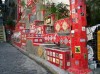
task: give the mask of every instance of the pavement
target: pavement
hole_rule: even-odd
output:
[[[46,60],[41,59],[38,57],[28,54],[29,55],[25,54],[27,55],[22,54],[18,49],[7,43],[0,43],[0,74],[69,74],[68,72],[61,69],[60,68],[53,65],[48,62],[44,61]],[[98,69],[92,70],[94,72],[91,74],[100,74],[100,68],[96,68]],[[38,61],[40,63],[35,63]],[[27,53],[26,51],[25,53]]]
[[[45,68],[38,64],[34,61],[28,57],[21,53],[21,52],[11,45],[7,43],[0,43],[0,74],[53,74],[51,73]]]

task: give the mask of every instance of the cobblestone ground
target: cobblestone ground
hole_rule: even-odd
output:
[[[98,69],[93,70],[93,74],[100,74],[100,68],[96,68]]]
[[[49,72],[45,69],[32,60],[26,56],[24,55],[14,47],[7,43],[0,43],[0,74],[50,74],[50,72]]]

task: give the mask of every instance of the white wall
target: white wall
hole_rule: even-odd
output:
[[[69,4],[69,0],[49,0],[51,3],[51,1],[55,3],[57,3],[61,2],[65,4]]]
[[[67,4],[69,4],[69,0],[51,0],[56,3],[61,2]]]

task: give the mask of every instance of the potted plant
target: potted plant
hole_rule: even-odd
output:
[[[25,7],[26,5],[24,0],[21,1],[21,6]]]
[[[64,17],[69,17],[69,14],[70,10],[69,12],[68,7],[69,5],[61,3],[59,3],[59,5],[58,3],[56,7],[57,19],[66,18]]]

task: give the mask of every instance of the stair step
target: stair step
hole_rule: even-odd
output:
[[[3,39],[5,37],[0,37],[0,39]]]
[[[2,37],[4,36],[0,36],[0,38]]]
[[[5,39],[0,39],[0,40],[4,40]]]
[[[0,27],[0,29],[2,28],[4,27]]]
[[[4,34],[2,33],[0,33],[0,36]]]
[[[1,31],[3,28],[0,28]]]
[[[0,36],[3,36],[3,32],[1,35],[0,33]]]
[[[3,38],[1,39],[0,40],[5,40]]]
[[[0,35],[0,37],[4,36],[2,35],[4,34]]]
[[[0,40],[4,40],[3,30],[3,26],[0,26]]]
[[[3,38],[5,37],[0,37],[0,39]]]
[[[4,37],[0,37],[0,39],[4,39]]]
[[[4,41],[4,39],[0,39],[0,41]]]
[[[3,29],[3,27],[0,27],[0,29]]]
[[[0,33],[0,35],[3,35],[3,33]]]
[[[4,39],[0,39],[0,41],[4,41]]]
[[[4,31],[2,30],[4,29],[0,30],[0,31]]]
[[[0,34],[2,33],[4,32],[0,32]]]
[[[0,36],[0,38],[5,36],[2,36],[4,35]]]
[[[0,33],[3,33],[3,31],[0,31]]]
[[[4,26],[0,26],[0,42],[2,42],[6,41],[5,38],[5,31],[3,30],[5,30]]]
[[[0,39],[4,38],[5,37],[0,37]]]

